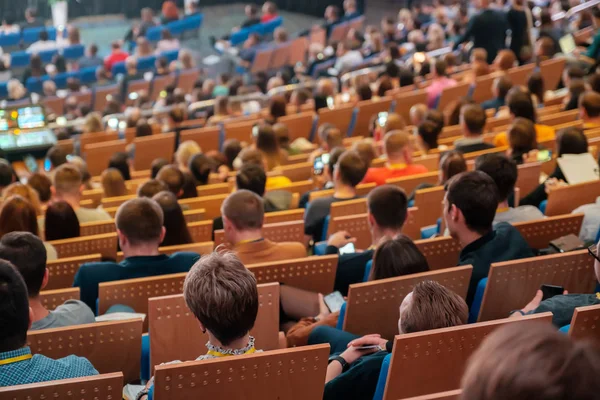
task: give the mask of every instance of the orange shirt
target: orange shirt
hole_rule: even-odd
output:
[[[550,126],[538,124],[535,124],[537,143],[555,139],[555,129]],[[497,134],[494,138],[494,142],[493,143],[495,147],[508,146],[508,141],[507,132]]]
[[[429,172],[425,166],[418,164],[411,164],[401,168],[391,168],[387,167],[373,168],[369,168],[369,169],[362,183],[376,183],[377,186],[384,185],[388,179],[412,175],[425,173]]]

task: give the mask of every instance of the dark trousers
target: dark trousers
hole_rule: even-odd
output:
[[[353,340],[360,338],[360,336],[356,335],[327,326],[317,326],[310,334],[308,340],[309,345],[329,343],[331,345],[330,354],[338,354],[347,349],[347,345]]]

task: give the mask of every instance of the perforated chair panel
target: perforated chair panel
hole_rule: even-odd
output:
[[[551,217],[540,220],[526,222],[514,223],[513,225],[521,234],[525,239],[531,248],[536,249],[543,249],[549,247],[550,240],[551,241],[567,235],[572,234],[579,235],[584,214],[575,214],[573,215],[564,215],[555,217]]]
[[[322,400],[329,353],[329,345],[316,345],[233,357],[171,365],[165,365],[156,367],[154,396],[155,400],[206,398],[213,399],[274,400],[278,399],[295,400]]]
[[[403,177],[386,180],[386,184],[391,184],[399,187],[403,189],[407,195],[413,192],[418,185],[425,183],[433,185],[437,184],[439,177],[439,173],[436,171],[422,174],[407,176],[409,177]]]
[[[390,340],[398,333],[398,324],[399,308],[406,295],[412,291],[415,285],[426,280],[432,280],[437,282],[465,298],[467,292],[472,271],[471,265],[433,271],[405,276],[350,285],[348,293],[348,298],[343,330],[360,336],[375,332]]]
[[[196,142],[200,146],[204,152],[213,151],[219,151],[220,147],[220,138],[221,130],[220,126],[213,126],[209,127],[185,130],[180,133],[180,143],[189,140]]]
[[[456,240],[450,237],[441,237],[439,238],[428,239],[415,241],[416,245],[426,258],[428,262],[430,269],[434,270],[446,268],[454,266],[458,264],[461,248],[460,243]]]
[[[137,170],[149,169],[153,161],[158,158],[163,158],[169,160],[172,158],[174,152],[175,140],[175,133],[164,133],[162,134],[143,137],[139,137],[134,140],[135,148],[134,168]]]
[[[139,378],[140,370],[142,323],[141,319],[120,321],[100,322],[90,324],[28,332],[27,343],[33,354],[41,354],[54,359],[62,358],[73,354],[78,356],[87,358],[100,373],[123,372],[125,382],[131,382]]]
[[[262,230],[264,238],[276,242],[297,242],[304,243],[304,220],[295,220],[293,221],[276,223],[264,225]],[[215,238],[215,246],[225,243],[225,237],[224,230],[218,230],[214,232]]]
[[[66,258],[46,262],[49,273],[48,285],[44,288],[47,291],[58,289],[69,288],[73,285],[74,278],[81,264],[101,261],[101,254],[94,254],[90,255]]]
[[[205,242],[209,242],[212,240],[212,236],[213,220],[203,221],[191,223],[187,224],[188,229],[192,237],[192,240],[197,243]]]
[[[80,236],[89,236],[105,234],[110,233],[116,233],[116,228],[115,221],[110,221],[94,222],[84,223],[80,224]]]
[[[583,339],[587,339],[595,341],[598,344],[600,344],[600,305],[595,305],[593,306],[579,307],[575,309],[571,324],[569,331],[569,336],[576,340]]]
[[[40,291],[39,299],[44,307],[49,310],[54,310],[60,305],[69,300],[80,300],[80,290],[78,286],[74,288],[70,287],[68,288]]]
[[[115,259],[117,250],[117,233],[109,233],[107,234],[81,237],[48,242],[54,246],[58,254],[59,258],[66,258],[100,253],[103,257]]]

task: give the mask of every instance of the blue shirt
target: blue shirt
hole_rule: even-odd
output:
[[[190,252],[180,252],[169,256],[165,255],[128,257],[120,263],[108,262],[94,262],[81,265],[74,279],[73,287],[80,287],[80,299],[89,306],[92,310],[96,310],[96,300],[98,297],[98,283],[130,279],[140,278],[170,274],[188,272],[191,267],[200,257],[198,254]]]
[[[56,360],[47,357],[39,354],[31,355],[31,351],[29,347],[24,347],[16,350],[0,353],[0,364],[5,360],[17,357],[32,357],[6,364],[0,366],[0,387],[26,384],[49,381],[98,375],[99,373],[87,359],[73,355]]]

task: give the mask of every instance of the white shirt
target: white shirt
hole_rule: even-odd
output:
[[[37,53],[48,50],[53,50],[58,48],[56,47],[58,47],[56,42],[51,40],[43,41],[40,40],[30,45],[28,49],[27,48],[27,53]]]
[[[359,65],[363,62],[363,57],[359,50],[352,50],[337,58],[334,68],[340,73],[344,72],[349,69],[353,68]]]

